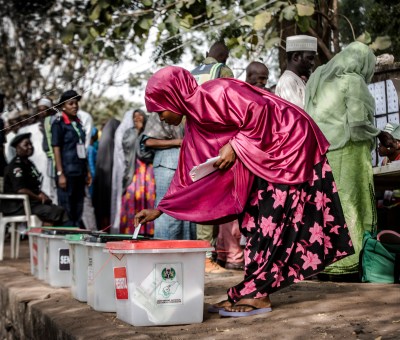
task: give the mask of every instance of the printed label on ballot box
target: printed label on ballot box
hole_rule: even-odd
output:
[[[166,264],[155,264],[156,284],[156,305],[170,305],[183,304],[183,280],[182,263],[170,263]]]
[[[37,266],[38,264],[38,245],[36,241],[33,241],[32,246],[32,252],[33,256],[32,254],[33,262],[34,266]]]
[[[114,267],[114,274],[115,284],[116,296],[117,300],[124,300],[128,299],[128,293],[127,278],[126,267]]]
[[[70,271],[70,260],[69,249],[59,249],[59,271]]]

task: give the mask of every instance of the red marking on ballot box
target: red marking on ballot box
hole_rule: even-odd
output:
[[[128,293],[127,278],[126,267],[115,267],[114,270],[115,287],[116,293],[116,298],[119,300],[123,300],[128,299]]]
[[[38,246],[37,242],[33,242],[32,248],[33,252],[33,262],[34,266],[37,266],[38,264]]]

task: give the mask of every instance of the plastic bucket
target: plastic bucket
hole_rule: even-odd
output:
[[[113,242],[107,243],[106,248],[113,256],[113,266],[116,301],[117,318],[135,326],[150,326],[201,323],[203,319],[204,289],[204,277],[205,253],[213,249],[207,241],[172,240],[156,241],[135,241]]]

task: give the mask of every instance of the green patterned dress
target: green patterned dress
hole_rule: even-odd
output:
[[[369,47],[359,42],[354,42],[333,58],[328,63],[317,68],[308,81],[306,89],[305,111],[313,118],[325,135],[331,145],[327,157],[333,173],[340,199],[355,251],[354,255],[345,258],[327,267],[324,272],[333,275],[357,273],[359,258],[364,231],[376,228],[377,218],[375,204],[372,167],[371,162],[371,151],[375,143],[375,137],[381,132],[374,125],[375,102],[367,87],[367,83],[372,79],[375,63],[375,56]]]

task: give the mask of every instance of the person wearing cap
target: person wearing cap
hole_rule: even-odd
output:
[[[293,36],[287,37],[286,44],[287,65],[286,69],[279,79],[276,87],[275,94],[284,99],[304,109],[304,104],[306,81],[310,76],[314,67],[317,50],[317,38],[305,35],[297,35]]]
[[[51,115],[55,113],[54,109],[52,108],[53,104],[50,98],[43,97],[41,98],[40,98],[37,104],[37,114],[40,118],[44,119],[46,117]]]
[[[387,123],[384,129],[384,131],[385,131],[391,134],[396,141],[395,147],[385,147],[383,144],[379,143],[378,150],[379,156],[384,157],[381,164],[383,166],[388,164],[392,162],[400,160],[400,126],[399,124],[391,123]]]
[[[85,188],[86,184],[90,184],[91,178],[87,164],[85,142],[85,133],[77,116],[81,96],[74,90],[68,90],[62,94],[57,105],[62,111],[61,115],[53,123],[51,128],[52,140],[52,144],[55,160],[58,203],[65,208],[68,216],[68,220],[65,225],[83,227],[82,222],[83,205],[85,194]]]
[[[56,111],[54,108],[52,100],[48,98],[44,97],[38,101],[37,107],[37,111],[39,116],[40,129],[43,135],[42,138],[42,150],[46,153],[47,159],[47,167],[46,172],[43,173],[44,176],[43,181],[43,189],[48,191],[49,197],[55,202],[58,203],[57,193],[57,189],[55,181],[55,168],[54,155],[51,143],[51,124],[55,121],[56,117]]]
[[[392,148],[396,146],[395,140],[388,132],[379,130],[374,124],[375,101],[368,88],[368,84],[373,77],[376,59],[372,50],[366,45],[360,42],[353,42],[331,59],[328,63],[317,68],[311,76],[307,84],[306,90],[305,111],[312,117],[324,134],[330,144],[329,151],[327,157],[332,169],[340,199],[355,251],[356,253],[327,267],[324,272],[328,279],[339,281],[358,281],[359,254],[361,249],[364,232],[376,230],[377,222],[371,154],[377,136],[383,146]]]
[[[43,222],[45,226],[62,225],[66,219],[65,210],[61,207],[53,204],[51,199],[41,190],[41,174],[37,169],[33,162],[28,159],[33,154],[34,148],[31,142],[31,133],[22,133],[13,138],[10,145],[16,149],[16,156],[5,169],[4,188],[4,193],[9,194],[25,194],[29,196],[30,203],[32,214],[37,215]],[[2,209],[5,215],[20,215],[24,214],[24,208],[21,200],[6,200],[2,202]]]

